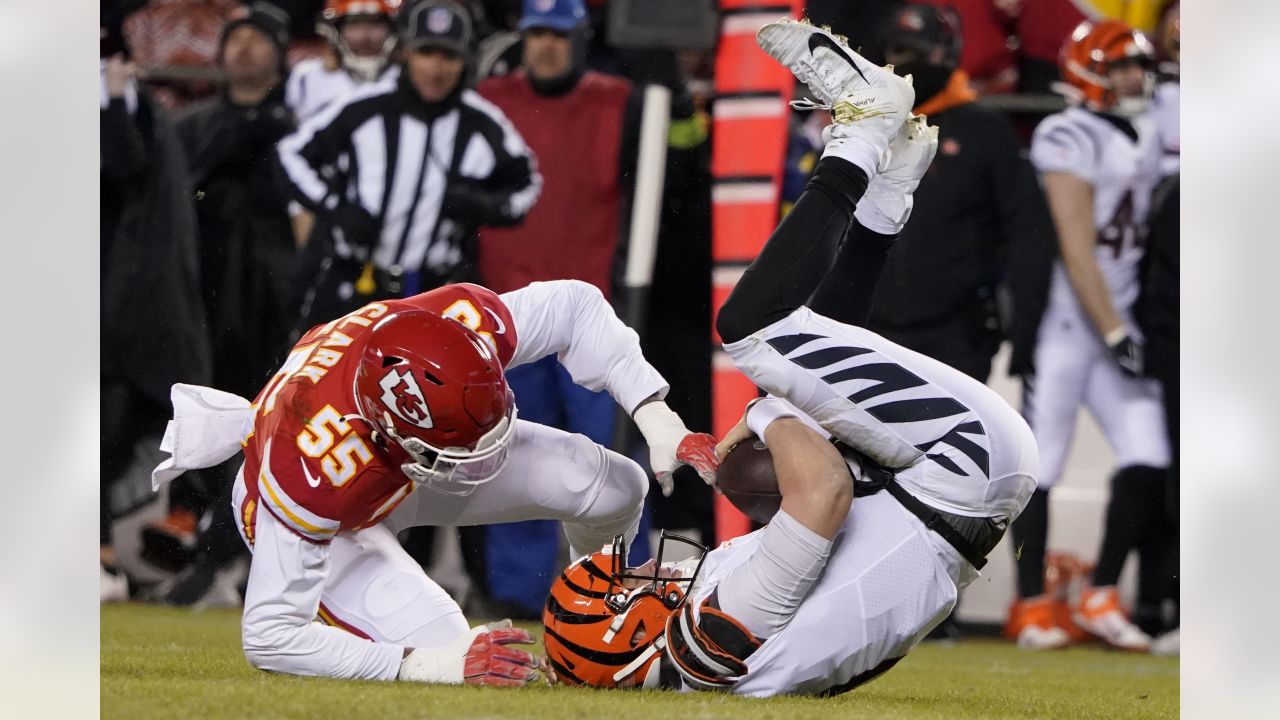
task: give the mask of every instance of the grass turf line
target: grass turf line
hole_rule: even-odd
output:
[[[886,675],[850,693],[830,699],[782,697],[759,700],[714,693],[630,692],[558,687],[500,689],[331,680],[277,675],[253,670],[240,652],[238,611],[196,612],[126,603],[101,608],[101,704],[102,718],[161,719],[318,718],[503,718],[615,717],[621,712],[685,718],[730,718],[737,720],[804,717],[887,718],[1161,718],[1178,716],[1179,660],[1083,647],[1044,653],[1027,652],[1005,643],[975,639],[951,645],[922,644]],[[526,626],[538,637],[541,628]]]

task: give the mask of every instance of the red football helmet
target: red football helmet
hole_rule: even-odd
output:
[[[1153,79],[1149,77],[1144,95],[1138,99],[1117,97],[1108,74],[1114,66],[1124,62],[1136,62],[1149,70],[1154,66],[1155,52],[1152,45],[1143,33],[1120,21],[1110,20],[1095,22],[1086,20],[1080,23],[1066,40],[1060,52],[1060,69],[1065,85],[1059,87],[1069,98],[1097,111],[1121,111],[1125,114],[1135,114],[1145,107],[1152,93]]]
[[[475,487],[493,478],[505,462],[507,447],[515,427],[516,408],[499,361],[491,348],[473,331],[458,322],[426,311],[412,310],[386,316],[370,329],[354,382],[355,401],[361,415],[378,432],[404,450],[412,459],[401,467],[415,482],[449,494],[469,494]]]
[[[615,537],[612,545],[573,563],[553,582],[544,611],[544,645],[548,660],[559,683],[608,688],[653,688],[659,686],[660,662],[667,645],[665,634],[668,619],[684,604],[689,587],[697,575],[707,548],[691,540],[664,532],[652,572],[626,567],[625,546],[622,536]],[[662,577],[661,560],[667,539],[692,545],[700,551],[697,568],[687,577]]]
[[[367,82],[377,79],[387,65],[397,40],[394,30],[394,20],[400,5],[400,0],[326,0],[316,31],[328,41],[338,55],[343,67],[358,79]],[[352,18],[371,18],[383,20],[387,27],[387,35],[378,48],[353,48],[344,39],[341,30],[342,22]]]

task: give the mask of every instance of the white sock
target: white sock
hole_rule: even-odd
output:
[[[828,142],[822,156],[824,158],[830,156],[841,158],[861,168],[866,174],[869,182],[877,173],[880,160],[884,153],[885,148],[877,148],[859,137],[849,137],[845,138],[834,138]]]

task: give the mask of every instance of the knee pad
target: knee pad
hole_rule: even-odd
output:
[[[596,485],[588,491],[593,498],[581,507],[574,517],[564,521],[564,528],[573,556],[578,557],[597,551],[611,542],[616,535],[623,535],[629,546],[637,533],[648,488],[648,478],[639,465],[619,454],[602,449],[604,456],[603,466],[595,481]]]
[[[416,647],[430,647],[445,643],[469,629],[459,606],[444,590],[422,575],[404,571],[393,571],[376,576],[365,588],[360,600],[360,613],[368,624],[377,630],[379,640]]]
[[[648,476],[637,463],[617,453],[606,451],[605,463],[599,481],[601,485],[592,502],[585,508],[579,519],[594,525],[622,518],[639,517],[649,485]]]

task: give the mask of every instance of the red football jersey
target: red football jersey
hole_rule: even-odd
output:
[[[511,313],[494,292],[473,284],[454,284],[408,298],[376,302],[307,332],[292,349],[283,365],[254,400],[254,430],[245,443],[244,477],[247,494],[240,510],[246,537],[252,540],[255,513],[262,507],[299,535],[314,542],[328,542],[339,530],[356,530],[379,522],[413,491],[412,482],[400,471],[398,462],[372,440],[372,427],[358,419],[346,417],[358,413],[353,392],[355,374],[369,331],[381,317],[404,310],[425,310],[453,318],[477,332],[494,350],[504,368],[514,356],[517,340]]]

